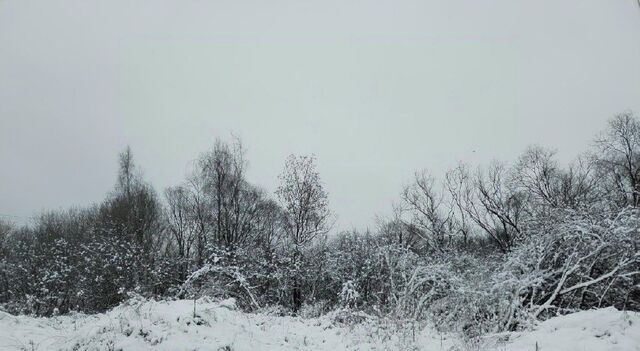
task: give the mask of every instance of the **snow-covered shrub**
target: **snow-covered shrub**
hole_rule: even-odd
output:
[[[241,307],[248,309],[260,308],[258,301],[251,287],[244,276],[240,271],[238,267],[217,265],[213,264],[207,264],[191,274],[182,286],[178,296],[185,298],[196,298],[204,296],[222,299],[232,298],[236,299]]]
[[[640,241],[640,212],[635,208],[611,209],[588,209],[577,211],[561,210],[544,219],[544,223],[530,226],[529,238],[508,256],[504,271],[509,272],[510,280],[502,279],[514,283],[514,298],[520,299],[522,304],[535,317],[551,316],[556,314],[597,307],[615,306],[621,309],[630,308],[637,309],[639,301],[633,296],[634,285],[638,284],[640,272],[640,254],[638,248]]]
[[[357,304],[358,300],[359,300],[360,296],[353,281],[349,280],[343,284],[342,289],[340,293],[340,299],[341,305],[347,307],[351,307]]]
[[[498,258],[461,252],[451,252],[434,257],[415,269],[407,295],[404,299],[405,310],[413,313],[409,316],[415,320],[430,319],[439,330],[461,332],[468,336],[475,336],[494,329],[496,321],[500,313],[499,308],[500,294],[492,290],[490,278],[495,271]]]
[[[319,294],[320,298],[329,301],[336,306],[341,305],[345,282],[349,282],[349,288],[359,294],[358,298],[350,301],[352,307],[364,307],[374,305],[379,305],[381,301],[386,299],[383,286],[387,280],[383,277],[386,273],[382,251],[374,236],[369,233],[345,232],[331,239],[326,245],[323,263],[324,267],[321,272],[323,289]]]
[[[101,236],[90,242],[81,246],[80,250],[82,259],[79,263],[80,270],[84,273],[79,276],[77,282],[77,302],[76,307],[80,310],[95,312],[115,306],[127,298],[127,292],[141,289],[139,282],[147,273],[140,256],[140,249],[131,242],[115,236]]]
[[[300,309],[297,313],[297,315],[303,318],[317,318],[324,315],[333,310],[335,306],[332,306],[328,301],[324,300],[314,301],[310,302],[310,301],[303,303]]]
[[[73,291],[77,282],[78,269],[75,258],[76,254],[76,249],[73,245],[63,238],[54,239],[46,244],[36,242],[30,237],[16,238],[15,249],[10,257],[4,257],[0,266],[2,270],[0,274],[6,279],[7,289],[2,292],[10,298],[5,307],[8,311],[40,315],[51,315],[56,308],[60,312],[68,312],[74,301]]]
[[[609,306],[637,309],[637,300],[632,293],[640,272],[640,256],[637,246],[640,241],[640,211],[630,208],[615,210],[570,210],[560,209],[529,221],[523,231],[524,238],[506,255],[492,259],[468,257],[462,260],[460,254],[446,259],[447,264],[443,271],[453,278],[443,297],[432,301],[429,310],[437,325],[472,335],[526,328],[532,325],[535,319],[586,309]],[[467,267],[461,270],[455,267]]]

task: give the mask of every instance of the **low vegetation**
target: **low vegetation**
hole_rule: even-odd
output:
[[[318,316],[337,309],[360,311],[372,316],[384,316],[407,323],[429,320],[441,331],[461,333],[472,339],[482,335],[525,328],[538,320],[582,310],[613,306],[620,310],[640,310],[640,122],[629,112],[614,117],[587,152],[568,165],[560,165],[552,151],[538,146],[527,149],[514,164],[497,163],[475,167],[462,163],[439,180],[422,170],[400,193],[393,215],[380,220],[375,230],[332,233],[333,215],[313,157],[291,156],[286,160],[277,191],[272,195],[246,180],[247,163],[241,141],[219,142],[199,157],[183,182],[159,194],[143,178],[128,148],[119,156],[119,174],[113,192],[94,206],[40,214],[30,224],[20,227],[7,223],[0,224],[0,301],[3,309],[14,314],[55,315],[79,311],[89,313],[103,312],[125,301],[132,294],[158,299],[234,298],[242,309],[249,311],[270,309],[282,315]]]

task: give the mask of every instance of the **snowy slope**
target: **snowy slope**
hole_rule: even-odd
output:
[[[35,318],[23,316],[14,316],[0,312],[0,350],[226,350],[242,351],[265,350],[394,350],[409,349],[414,337],[408,333],[391,333],[377,324],[365,321],[355,326],[347,326],[337,323],[329,316],[317,319],[306,319],[243,313],[235,310],[232,303],[225,301],[218,303],[199,301],[196,308],[197,316],[193,318],[193,300],[180,300],[168,302],[140,301],[122,305],[107,313],[91,316],[80,314],[49,318]],[[450,341],[434,333],[429,335],[419,334],[414,339],[434,350],[452,346]]]
[[[48,318],[37,318],[0,313],[0,350],[232,350],[236,351],[277,350],[464,350],[464,344],[427,328],[415,333],[407,326],[399,328],[390,321],[381,323],[365,317],[356,325],[336,323],[337,315],[333,314],[317,319],[306,319],[258,314],[248,314],[236,311],[232,301],[217,303],[199,300],[196,306],[196,317],[193,316],[193,300],[162,302],[133,300],[104,314],[92,315],[79,314]],[[499,338],[508,342],[496,342],[497,337],[489,338],[484,346],[475,348],[485,350],[536,350],[536,342],[540,351],[565,350],[640,350],[640,313],[623,313],[610,308],[553,318],[540,324],[536,331],[503,335]]]
[[[611,351],[634,350],[640,350],[640,313],[628,312],[622,312],[612,307],[597,310],[585,311],[553,318],[539,324],[535,331],[510,334],[510,342],[498,349],[512,351],[523,351],[536,350],[536,343],[539,351],[581,351],[606,350]]]

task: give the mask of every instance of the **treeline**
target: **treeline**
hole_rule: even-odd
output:
[[[393,215],[380,221],[374,230],[329,234],[334,219],[313,157],[290,156],[286,161],[274,195],[246,181],[247,163],[241,141],[217,141],[211,150],[200,155],[184,182],[158,194],[142,177],[128,148],[120,156],[117,184],[104,201],[89,208],[41,214],[29,226],[0,225],[0,303],[11,312],[47,315],[72,311],[98,312],[115,306],[133,293],[149,297],[188,298],[201,296],[234,297],[245,309],[280,308],[283,313],[315,314],[342,307],[412,319],[432,318],[441,328],[474,334],[519,328],[537,318],[589,308],[609,306],[640,310],[640,122],[629,112],[614,117],[587,152],[566,167],[556,161],[554,151],[539,147],[528,148],[514,164],[495,163],[475,168],[461,163],[439,181],[425,171],[416,173],[415,179],[401,191]]]

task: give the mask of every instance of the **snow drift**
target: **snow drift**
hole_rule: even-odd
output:
[[[612,307],[582,312],[552,318],[539,324],[534,331],[507,334],[509,341],[503,349],[514,351],[526,351],[531,350],[552,351],[605,350],[609,351],[640,350],[640,313],[634,312],[621,312]]]
[[[218,302],[199,300],[194,304],[194,300],[156,301],[133,299],[106,313],[94,315],[76,314],[46,318],[11,315],[0,311],[0,350],[232,350],[236,351],[265,350],[464,350],[474,343],[456,339],[427,327],[416,328],[388,320],[381,320],[362,314],[334,312],[320,318],[307,319],[261,313],[250,314],[237,311],[233,300]],[[640,350],[640,314],[620,312],[612,308],[608,308],[553,318],[540,324],[534,331],[496,335],[483,339],[480,345],[475,343],[474,349],[491,350],[537,350],[564,350]],[[354,317],[350,323],[344,323],[345,315]]]

